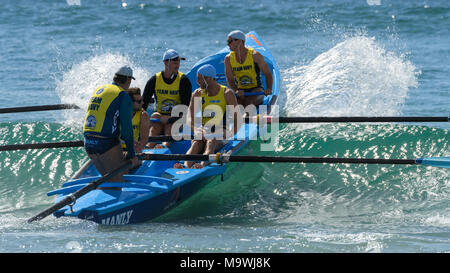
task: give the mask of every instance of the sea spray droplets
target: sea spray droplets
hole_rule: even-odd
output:
[[[70,6],[81,6],[81,0],[66,0],[67,4]]]
[[[384,49],[372,38],[364,36],[357,36],[345,40],[317,57],[308,65],[292,69],[291,73],[287,73],[288,81],[287,100],[285,109],[289,116],[328,115],[333,116],[354,115],[395,115],[399,113],[401,106],[405,99],[409,88],[418,86],[416,67],[411,62]]]
[[[100,55],[94,56],[78,64],[73,65],[71,69],[63,74],[62,80],[57,80],[56,92],[60,98],[62,103],[72,103],[78,105],[81,109],[63,113],[67,125],[75,129],[79,130],[84,120],[85,110],[87,108],[90,97],[96,88],[101,85],[111,83],[115,72],[122,66],[129,65],[133,70],[133,74],[136,79],[131,82],[131,87],[136,86],[142,90],[149,78],[149,73],[141,68],[135,66],[127,56],[115,53],[105,53]]]

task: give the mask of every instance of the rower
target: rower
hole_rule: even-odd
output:
[[[272,95],[272,90],[273,78],[269,68],[262,55],[254,49],[249,47],[245,47],[245,35],[241,30],[236,30],[228,33],[227,43],[230,49],[230,53],[226,56],[224,61],[225,67],[225,72],[228,86],[235,92],[238,99],[238,103],[245,107],[251,104],[258,106],[263,102],[264,96]],[[266,89],[264,90],[262,86],[260,72],[262,72],[265,77]],[[261,92],[264,91],[264,95],[245,96],[245,94]]]
[[[172,109],[179,104],[183,104],[188,106],[191,98],[192,90],[191,82],[185,74],[179,71],[180,61],[185,59],[178,54],[175,50],[169,49],[163,54],[164,70],[158,73],[148,80],[143,93],[143,108],[147,109],[149,103],[154,101],[153,96],[156,98],[156,111],[151,115],[150,136],[158,136],[163,133],[166,135],[171,135],[172,124],[177,120],[170,119]],[[164,146],[168,147],[172,144],[169,142],[163,142]],[[156,145],[154,143],[149,144],[149,148],[153,148]],[[154,148],[163,148],[163,145],[158,145]]]
[[[237,100],[232,90],[216,82],[216,70],[211,64],[207,64],[200,67],[197,72],[197,83],[200,87],[193,92],[188,111],[190,119],[191,130],[194,132],[195,138],[200,137],[191,141],[191,146],[186,154],[213,154],[223,147],[227,142],[226,137],[231,131],[234,136],[240,128],[237,126],[238,116],[238,111],[234,111],[233,120],[233,127],[229,132],[222,121],[226,117],[227,105],[239,110]],[[194,162],[186,161],[184,165],[178,163],[174,164],[174,168],[192,167],[197,168],[202,168],[207,164],[205,162],[194,164]],[[201,125],[197,129],[195,122],[196,105],[201,103],[198,101],[201,101],[202,120]],[[208,117],[202,116],[208,112]],[[213,133],[214,137],[208,137]]]
[[[146,110],[145,111],[142,107],[143,102],[141,94],[141,89],[136,87],[127,89],[126,91],[132,100],[133,104],[132,108],[133,112],[132,117],[132,122],[134,142],[134,146],[136,153],[142,153],[142,151],[145,147],[147,143],[149,138],[150,118]],[[122,141],[122,148],[126,149],[126,144]]]
[[[124,164],[126,159],[131,159],[134,167],[139,163],[135,154],[132,125],[132,102],[125,90],[129,88],[132,78],[134,80],[132,68],[125,66],[119,69],[115,74],[112,84],[102,85],[95,90],[91,97],[84,123],[83,129],[85,141],[85,149],[89,157],[101,175],[103,176],[113,171]],[[127,155],[125,159],[122,148],[120,144],[120,136],[125,141],[126,145]],[[122,181],[122,173],[109,180],[115,182]]]

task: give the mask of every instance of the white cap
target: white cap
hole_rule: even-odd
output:
[[[118,75],[125,76],[129,78],[132,78],[134,80],[136,79],[133,77],[133,73],[132,69],[128,66],[124,66],[122,67],[114,74]]]
[[[231,37],[232,38],[241,40],[245,41],[245,35],[242,31],[238,30],[233,30],[235,31],[230,32],[227,37]]]

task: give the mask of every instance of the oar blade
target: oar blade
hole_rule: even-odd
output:
[[[417,164],[421,164],[424,165],[437,167],[450,168],[450,157],[434,157],[432,158],[419,158],[416,160]]]

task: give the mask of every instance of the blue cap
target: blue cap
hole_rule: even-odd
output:
[[[207,77],[215,78],[216,76],[216,70],[213,66],[209,64],[206,64],[202,66],[197,70],[197,74],[200,74]]]
[[[170,49],[166,51],[163,56],[163,61],[164,61],[177,58],[178,57],[180,57],[181,60],[187,60],[184,58],[179,56],[178,51],[177,53],[174,49]]]
[[[233,30],[235,31],[230,32],[227,37],[230,37],[234,39],[237,39],[245,41],[245,35],[242,31],[238,30]]]

